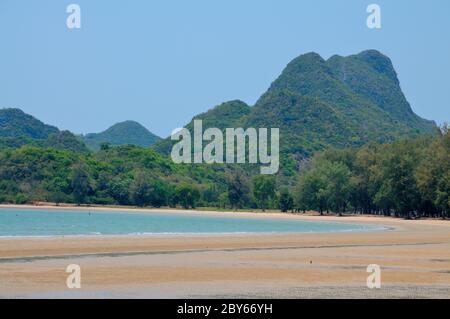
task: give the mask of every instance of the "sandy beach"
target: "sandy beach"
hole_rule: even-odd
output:
[[[52,297],[73,298],[219,298],[224,297],[259,298],[450,298],[450,222],[439,220],[404,220],[380,217],[355,216],[347,217],[314,216],[262,213],[237,213],[247,217],[262,218],[285,218],[316,221],[320,220],[372,224],[387,226],[390,230],[365,232],[271,235],[183,236],[138,237],[126,236],[35,238],[0,238],[0,298],[48,298]],[[81,265],[82,289],[67,289],[66,284],[66,267],[71,264]],[[366,285],[367,274],[366,269],[369,264],[378,264],[381,268],[382,288],[369,290]],[[213,213],[196,211],[189,214],[209,214]],[[82,208],[101,211],[103,208]],[[139,210],[151,213],[156,210]],[[232,213],[214,213],[226,215]]]

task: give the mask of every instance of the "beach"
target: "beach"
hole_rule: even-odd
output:
[[[170,236],[104,236],[25,238],[0,238],[0,298],[224,298],[442,298],[450,298],[450,222],[442,220],[407,220],[370,216],[337,217],[333,216],[304,216],[300,214],[190,212],[188,214],[230,214],[258,218],[278,218],[372,224],[390,228],[386,230],[361,232],[286,234]],[[67,276],[66,269],[71,263],[81,266],[81,289],[68,289],[66,285]],[[381,270],[381,289],[367,289],[367,265],[378,264]],[[82,208],[99,212],[103,208]],[[138,210],[151,213],[155,210]]]

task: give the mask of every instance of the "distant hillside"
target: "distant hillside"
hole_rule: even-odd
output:
[[[0,109],[0,149],[8,148],[13,149],[28,145],[40,147],[51,147],[57,149],[85,153],[89,151],[86,147],[75,135],[68,131],[59,131],[59,129],[53,126],[45,124],[39,120],[19,109],[14,108]]]
[[[341,148],[349,146],[359,146],[372,141],[381,142],[389,142],[406,137],[412,137],[422,134],[434,134],[435,123],[421,118],[414,113],[402,92],[397,75],[390,59],[377,51],[371,50],[347,57],[334,56],[327,61],[315,53],[304,54],[291,61],[252,108],[241,102],[227,102],[195,117],[204,120],[204,129],[211,127],[275,127],[280,128],[280,138],[281,150],[284,155],[291,154],[300,159],[331,146]],[[155,148],[167,154],[170,150],[171,143],[167,139],[156,144]],[[192,122],[185,126],[191,128]]]
[[[0,109],[0,137],[7,137],[11,138],[16,137],[22,137],[34,139],[46,139],[50,134],[54,134],[59,132],[58,128],[45,124],[39,120],[30,115],[25,113],[21,110],[16,108],[7,108],[5,109]]]
[[[388,142],[404,137],[433,132],[435,124],[419,117],[412,110],[401,90],[398,78],[390,59],[376,51],[372,50],[348,57],[335,56],[326,61],[315,53],[305,54],[293,60],[285,69],[256,104],[251,115],[245,123],[249,126],[278,126],[286,139],[282,142],[287,150],[292,149],[289,140],[304,140],[303,151],[309,153],[327,146],[358,146],[371,141]]]
[[[242,121],[251,111],[251,107],[239,100],[226,102],[194,117],[186,126],[192,133],[194,120],[201,119],[205,128],[212,127],[219,128],[223,130],[229,127],[229,128],[240,127]],[[170,137],[157,142],[154,146],[155,149],[164,154],[170,154],[173,143],[170,138]]]
[[[145,127],[138,123],[133,121],[125,121],[114,125],[103,132],[99,133],[92,133],[82,137],[83,140],[89,149],[96,151],[100,149],[102,143],[106,143],[113,146],[130,145],[134,145],[144,147],[149,147],[159,140],[160,138],[146,129]]]
[[[83,153],[87,153],[89,151],[85,144],[77,137],[71,132],[66,130],[67,131],[61,131],[57,133],[49,135],[49,136],[45,141],[43,145],[45,147],[49,147],[61,150],[70,150],[74,152]]]
[[[334,75],[344,83],[356,94],[362,96],[373,104],[385,111],[396,121],[400,122],[409,128],[415,130],[422,132],[428,132],[434,128],[435,123],[431,121],[425,120],[415,114],[402,91],[400,85],[396,72],[390,59],[379,52],[374,50],[368,50],[357,55],[353,55],[345,58],[337,56],[330,58],[327,63],[333,71]]]

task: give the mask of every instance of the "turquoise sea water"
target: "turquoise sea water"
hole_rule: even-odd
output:
[[[274,219],[243,217],[230,214],[230,216],[216,215],[198,215],[186,213],[146,213],[110,212],[105,211],[99,212],[60,210],[0,209],[0,237],[29,236],[63,236],[86,235],[136,235],[191,234],[234,234],[257,233],[294,233],[362,231],[379,230],[379,226],[330,222],[311,222],[272,218]]]

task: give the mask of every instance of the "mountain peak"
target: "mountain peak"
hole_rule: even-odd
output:
[[[390,58],[378,51],[373,49],[371,50],[367,50],[360,53],[354,56],[355,57],[363,61],[372,67],[376,71],[385,75],[398,84],[399,82],[397,75],[392,62]]]
[[[375,49],[369,49],[367,50],[362,51],[359,53],[355,55],[366,59],[368,60],[371,59],[381,59],[386,60],[390,62],[390,58],[381,52]]]
[[[44,124],[43,122],[17,108],[7,108],[3,109],[0,109],[0,137],[15,137],[19,136],[36,139],[46,139],[51,134],[57,133],[60,131],[56,127]]]
[[[308,61],[312,61],[314,60],[322,62],[324,62],[324,60],[321,56],[321,55],[317,53],[312,51],[312,52],[305,53],[300,55],[296,58],[291,61],[292,62],[300,60]]]
[[[269,89],[258,101],[248,119],[252,124],[256,123],[268,126],[277,125],[285,127],[284,134],[292,137],[292,140],[301,139],[313,132],[318,133],[305,139],[302,143],[315,148],[320,140],[322,145],[359,145],[372,140],[383,142],[395,140],[399,136],[409,136],[419,133],[429,133],[433,131],[434,123],[421,118],[413,112],[402,91],[393,65],[389,57],[376,50],[367,50],[358,54],[347,56],[334,55],[326,61],[319,55],[313,52],[301,55],[290,62],[280,75],[271,85]],[[307,132],[295,124],[301,120],[300,113],[306,118],[302,124],[308,126]],[[343,135],[344,139],[338,141],[333,134],[339,135]]]
[[[62,150],[69,150],[83,153],[88,151],[85,145],[81,142],[71,133],[67,131],[60,132],[58,128],[45,124],[34,117],[17,108],[8,108],[6,109],[0,109],[0,147],[16,148],[26,145],[31,145],[45,147],[50,147]]]
[[[325,62],[326,62],[318,53],[312,52],[308,52],[310,53],[303,54],[294,59],[288,64],[283,72],[295,71],[310,70],[314,68],[321,67],[325,66]]]
[[[100,133],[90,133],[83,137],[86,144],[91,150],[99,150],[102,143],[110,144],[114,146],[127,145],[135,145],[145,147],[147,147],[153,144],[161,138],[152,133],[146,128],[138,122],[131,120],[121,122],[117,123]]]
[[[378,50],[374,49],[366,49],[355,55],[364,56],[376,56],[381,57],[388,58],[387,56]]]
[[[3,114],[11,113],[9,114],[19,114],[23,115],[27,114],[20,109],[18,108],[3,108],[1,109],[0,110]]]
[[[314,52],[310,52],[299,56],[291,61],[285,68],[280,75],[271,85],[268,91],[260,98],[256,104],[259,104],[271,91],[282,90],[288,90],[303,95],[308,95],[311,88],[317,88],[327,86],[334,86],[332,77],[332,73],[325,60],[318,54]]]
[[[113,125],[106,130],[107,131],[111,131],[118,128],[123,128],[123,127],[127,129],[134,128],[147,130],[144,126],[136,121],[132,120],[124,120],[126,121],[119,122]]]

